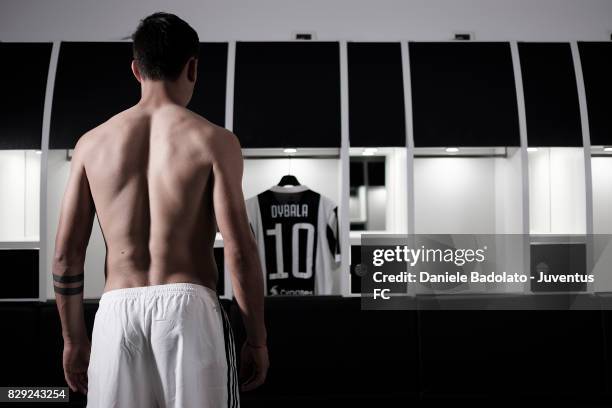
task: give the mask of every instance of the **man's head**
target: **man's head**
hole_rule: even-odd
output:
[[[197,60],[199,52],[199,39],[196,31],[186,22],[175,15],[162,12],[157,12],[143,19],[132,36],[133,44],[133,58],[132,69],[136,77],[140,82],[147,81],[159,81],[171,83],[182,94],[188,93],[190,99],[195,84],[197,68]]]

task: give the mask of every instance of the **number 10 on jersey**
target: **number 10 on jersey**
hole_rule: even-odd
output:
[[[291,273],[293,277],[303,279],[308,279],[312,277],[313,273],[313,267],[314,233],[315,229],[313,225],[309,223],[297,223],[292,226],[291,249]],[[276,223],[275,228],[266,230],[266,236],[274,236],[275,240],[275,247],[277,271],[268,275],[270,280],[279,279],[285,279],[289,278],[289,272],[286,272],[284,266],[282,226],[281,223]],[[300,264],[299,260],[300,252],[300,230],[306,231],[306,264],[306,271],[300,271]]]

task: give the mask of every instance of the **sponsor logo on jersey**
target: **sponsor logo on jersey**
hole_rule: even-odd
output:
[[[308,204],[274,204],[270,206],[271,214],[271,218],[292,217],[308,217]]]
[[[284,289],[280,288],[279,290],[278,285],[273,285],[269,290],[270,295],[274,296],[281,295],[313,295],[314,291],[310,290],[294,289],[296,290]]]

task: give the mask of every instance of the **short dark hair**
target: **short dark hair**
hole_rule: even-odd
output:
[[[147,79],[154,80],[176,80],[187,62],[192,57],[198,57],[199,51],[199,39],[196,31],[187,23],[174,14],[162,12],[156,12],[141,20],[136,30],[132,35],[133,45],[133,56],[142,76]]]

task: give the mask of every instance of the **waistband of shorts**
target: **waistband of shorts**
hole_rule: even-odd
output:
[[[165,284],[114,289],[113,289],[103,293],[100,298],[100,301],[114,299],[136,298],[156,296],[168,294],[187,294],[217,298],[217,293],[210,288],[203,285],[192,283],[171,283]]]

